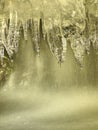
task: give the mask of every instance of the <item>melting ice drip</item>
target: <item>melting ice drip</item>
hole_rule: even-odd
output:
[[[73,50],[75,57],[81,65],[82,63],[85,52],[89,53],[91,42],[93,46],[96,50],[98,47],[98,41],[96,29],[94,30],[92,34],[89,35],[89,37],[85,35],[84,34],[85,31],[81,32],[77,25],[72,25],[64,26],[61,21],[59,23],[61,24],[57,24],[57,19],[50,17],[48,19],[44,19],[44,14],[36,18],[32,18],[34,17],[21,21],[22,20],[18,20],[18,13],[19,12],[15,11],[12,13],[11,11],[8,19],[2,19],[2,23],[0,27],[0,53],[1,63],[3,66],[3,59],[6,58],[5,52],[11,60],[12,59],[13,59],[14,54],[18,53],[18,50],[20,41],[20,37],[22,36],[20,32],[22,27],[24,38],[27,42],[28,38],[28,31],[31,31],[32,38],[32,42],[34,45],[34,47],[39,57],[40,53],[40,47],[41,39],[45,40],[48,44],[50,50],[53,55],[55,56],[59,63],[60,63],[64,62],[66,55],[67,45],[70,43],[67,41],[70,41],[72,50]],[[74,11],[72,15],[76,15]],[[47,27],[48,25],[48,29]]]

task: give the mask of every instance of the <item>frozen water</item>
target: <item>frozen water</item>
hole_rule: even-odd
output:
[[[45,40],[47,36],[47,42],[48,40],[49,47],[54,56],[57,58],[58,62],[63,62],[65,58],[64,59],[67,46],[67,39],[70,39],[71,45],[76,58],[79,62],[81,65],[82,63],[85,52],[86,50],[89,55],[89,51],[90,45],[93,39],[93,45],[95,49],[98,48],[96,34],[97,36],[97,30],[96,32],[97,27],[96,23],[97,17],[95,13],[96,11],[96,14],[98,10],[95,8],[97,5],[97,0],[91,1],[76,0],[72,1],[70,0],[65,2],[65,1],[54,0],[52,3],[51,0],[34,1],[36,0],[25,0],[5,1],[2,0],[0,8],[1,10],[0,18],[2,19],[1,22],[1,31],[0,35],[2,43],[2,45],[6,50],[10,58],[12,58],[14,54],[14,53],[18,52],[19,42],[19,37],[23,37],[19,34],[19,31],[21,27],[23,28],[24,38],[26,40],[28,40],[28,31],[31,30],[32,36],[32,42],[34,43],[34,47],[39,56],[40,50],[40,41],[42,36]],[[64,40],[65,38],[66,45],[64,45]],[[92,10],[90,10],[90,7],[92,7]],[[95,22],[92,20],[95,19]],[[94,31],[94,36],[93,34]]]

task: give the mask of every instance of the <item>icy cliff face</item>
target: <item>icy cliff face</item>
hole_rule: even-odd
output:
[[[40,54],[40,43],[42,39],[47,41],[50,50],[53,55],[55,56],[59,63],[61,63],[65,60],[65,56],[67,48],[68,40],[70,41],[72,49],[76,58],[80,64],[82,64],[84,55],[85,53],[89,54],[89,49],[91,45],[91,43],[96,50],[98,48],[97,37],[97,20],[98,11],[97,9],[98,1],[96,0],[79,0],[81,1],[75,0],[70,0],[66,1],[62,0],[53,0],[55,1],[49,0],[9,0],[11,1],[5,0],[1,0],[0,3],[0,12],[1,10],[0,17],[0,51],[1,65],[3,65],[3,59],[8,56],[11,59],[13,59],[14,54],[18,53],[19,41],[22,36],[22,32],[25,40],[28,40],[28,32],[30,32],[32,39],[32,44],[34,44],[34,47],[38,55]],[[6,51],[7,55],[5,53]]]

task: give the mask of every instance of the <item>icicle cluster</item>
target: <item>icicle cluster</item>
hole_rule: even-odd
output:
[[[28,38],[29,34],[32,38],[32,43],[36,52],[37,52],[38,56],[40,55],[40,46],[41,39],[46,40],[47,40],[48,45],[51,52],[56,58],[58,62],[60,64],[65,61],[66,54],[68,41],[69,40],[71,44],[71,47],[74,53],[74,55],[78,62],[82,65],[84,56],[86,54],[84,53],[89,54],[90,50],[90,45],[92,44],[95,49],[98,49],[98,38],[97,25],[94,23],[95,26],[93,28],[88,22],[87,24],[87,20],[84,19],[85,27],[81,29],[77,23],[77,19],[75,19],[76,25],[75,23],[69,24],[64,24],[64,17],[65,15],[62,9],[58,11],[60,11],[60,14],[55,18],[49,16],[49,19],[42,11],[41,14],[36,17],[33,18],[33,16],[27,19],[22,20],[18,18],[18,14],[19,15],[17,11],[10,11],[9,17],[7,19],[3,18],[2,19],[0,27],[0,58],[1,64],[3,64],[3,60],[6,56],[7,54],[10,59],[13,59],[14,54],[18,52],[19,42],[19,40],[21,36],[20,32],[20,28],[21,26],[23,30],[24,40],[28,41]],[[72,18],[75,17],[76,12],[74,10],[74,16],[72,16]],[[58,17],[60,19],[57,21]],[[47,12],[50,13],[50,12],[51,11]],[[91,33],[90,31],[91,28]]]
[[[83,63],[83,59],[85,52],[88,54],[89,54],[90,44],[92,42],[94,47],[97,48],[98,48],[97,40],[98,41],[97,35],[95,32],[93,36],[91,34],[90,38],[86,38],[85,35],[81,35],[78,31],[76,27],[72,26],[73,25],[64,28],[61,26],[54,25],[52,21],[50,24],[50,28],[45,28],[45,26],[41,27],[43,29],[42,32],[41,32],[40,27],[40,19],[36,20],[33,20],[32,18],[23,22],[21,25],[23,29],[24,38],[27,42],[28,38],[28,31],[30,31],[30,35],[32,36],[32,42],[34,46],[35,51],[36,51],[39,57],[40,53],[40,43],[41,35],[44,41],[47,34],[47,40],[51,53],[55,56],[59,63],[60,63],[64,62],[67,48],[67,42],[68,38],[70,40],[72,49],[74,53],[75,57],[81,65]],[[5,56],[5,52],[7,52],[7,55],[12,59],[14,55],[14,54],[18,52],[19,43],[20,35],[20,24],[18,24],[17,18],[17,14],[16,12],[16,17],[14,20],[12,14],[10,14],[10,20],[9,18],[7,22],[4,18],[2,21],[2,23],[0,31],[0,52],[1,64],[3,64],[3,60]],[[46,24],[45,22],[44,20],[44,24]],[[39,33],[43,33],[41,34]]]
[[[74,53],[76,58],[79,62],[82,65],[84,54],[86,51],[88,55],[89,54],[90,44],[92,42],[94,47],[97,48],[98,48],[97,40],[98,41],[97,35],[95,32],[94,35],[89,38],[87,38],[83,35],[80,34],[71,26],[64,28],[57,26],[55,26],[52,22],[51,24],[51,28],[50,28],[47,30],[44,26],[44,33],[42,37],[45,39],[44,37],[46,37],[45,35],[47,34],[47,39],[50,50],[54,56],[55,56],[59,63],[62,63],[65,59],[65,55],[67,48],[67,39],[70,39],[72,49]],[[9,58],[13,58],[13,56],[18,50],[20,34],[19,32],[20,28],[20,25],[18,25],[17,20],[16,18],[15,21],[12,18],[12,14],[10,14],[10,20],[9,18],[7,22],[5,19],[3,19],[0,31],[0,52],[1,64],[3,64],[3,58],[5,57],[5,53],[6,51],[9,57]],[[31,19],[22,24],[23,28],[24,38],[26,40],[28,40],[28,29],[32,30],[31,31],[32,37],[32,41],[34,45],[35,50],[39,56],[40,52],[40,27],[39,20],[35,20]]]
[[[12,16],[12,14],[10,14],[10,20],[9,18],[7,22],[4,18],[2,21],[2,23],[0,31],[0,52],[1,64],[3,64],[3,60],[5,57],[7,51],[7,56],[8,54],[9,58],[13,59],[14,52],[15,54],[18,50],[19,40],[19,27],[17,25],[17,14],[16,12],[16,17],[13,21]]]

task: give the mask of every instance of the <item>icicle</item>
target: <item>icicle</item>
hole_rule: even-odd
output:
[[[85,46],[81,43],[81,39],[79,38],[74,37],[73,39],[72,37],[71,46],[73,50],[74,54],[74,55],[77,60],[81,66],[83,65],[83,61],[85,50]]]
[[[16,28],[14,32],[14,40],[13,41],[15,54],[16,53],[18,52],[19,42],[19,30]]]
[[[7,27],[6,26],[6,25],[4,18],[2,22],[1,35],[2,43],[5,47],[6,43],[5,31]]]
[[[2,45],[0,45],[0,55],[1,65],[3,65],[4,53],[4,46]]]
[[[4,53],[3,49],[2,38],[2,31],[0,29],[0,61],[2,66],[3,64]]]
[[[27,42],[27,29],[28,31],[27,24],[27,20],[23,25],[24,37],[24,38]]]
[[[65,55],[67,48],[67,43],[66,38],[62,37],[62,61],[65,61]]]
[[[33,24],[33,27],[32,32],[33,30],[32,34],[33,32],[33,38],[32,38],[35,48],[36,51],[39,57],[40,52],[40,48],[39,44],[40,40],[38,39],[40,39],[39,34],[39,24],[37,20],[33,21],[34,26]]]
[[[3,18],[2,23],[0,34],[0,53],[1,65],[3,65],[4,53],[4,47],[6,43],[5,34],[5,30],[6,26],[5,21]]]
[[[43,38],[45,41],[46,37],[46,32],[44,24],[43,25]]]
[[[15,19],[15,27],[17,27],[18,21],[17,11],[15,11],[16,16]]]

